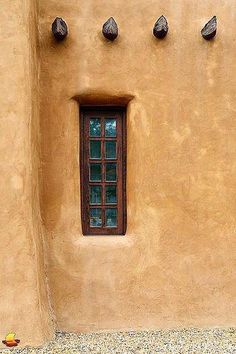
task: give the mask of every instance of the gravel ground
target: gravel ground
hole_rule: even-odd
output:
[[[28,353],[43,354],[61,354],[59,353],[67,354],[94,353],[109,354],[113,353],[122,354],[142,354],[146,353],[187,354],[236,354],[236,328],[220,329],[216,328],[210,329],[202,329],[191,328],[187,329],[182,329],[150,331],[133,331],[109,333],[105,332],[99,333],[80,334],[57,332],[55,340],[48,343],[42,347],[34,348],[24,348],[7,349],[1,350],[1,353],[7,354],[14,353],[24,354]]]

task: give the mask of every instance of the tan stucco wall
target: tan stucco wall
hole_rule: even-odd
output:
[[[1,110],[2,156],[1,190],[3,210],[1,224],[2,253],[3,260],[0,264],[1,286],[1,316],[5,323],[0,330],[3,337],[10,326],[25,343],[27,333],[37,332],[32,342],[37,343],[52,335],[52,317],[56,317],[56,328],[68,331],[91,331],[107,329],[150,328],[184,326],[226,326],[235,324],[235,224],[236,200],[235,176],[236,130],[235,123],[236,101],[236,51],[234,34],[236,29],[235,1],[192,0],[170,1],[152,0],[69,0],[40,0],[38,16],[32,14],[32,1],[3,2],[3,26],[4,32],[0,62],[3,91]],[[128,103],[127,122],[128,141],[127,196],[128,228],[125,237],[82,237],[80,213],[79,146],[79,103]],[[50,31],[51,24],[56,16],[64,17],[69,26],[69,35],[65,42],[55,44]],[[109,16],[114,16],[119,26],[120,36],[114,43],[107,42],[101,35],[101,26]],[[213,14],[218,17],[218,34],[213,42],[202,40],[200,29]],[[158,41],[152,35],[152,27],[157,18],[163,14],[167,17],[170,29],[166,40]],[[9,311],[14,304],[15,313]],[[40,191],[40,207],[37,199]],[[41,161],[39,166],[39,143]],[[37,21],[39,38],[37,43]]]
[[[41,0],[40,4],[41,62],[41,123],[43,168],[42,179],[43,188],[41,205],[49,249],[49,277],[58,328],[71,331],[132,328],[217,325],[222,326],[235,324],[235,168],[236,56],[235,38],[236,14],[234,1],[194,0],[170,1],[124,0],[110,1],[106,0],[56,1]],[[128,227],[126,237],[85,237],[81,235],[79,175],[79,114],[77,102],[70,98],[75,96],[87,102],[87,94],[96,103],[101,103],[111,96],[135,96],[128,106],[128,156],[127,183]],[[56,15],[61,16],[68,22],[70,35],[62,44],[54,44],[49,31],[50,25]],[[102,25],[109,16],[115,16],[121,34],[114,43],[107,42],[101,35]],[[168,18],[170,30],[165,41],[158,41],[152,35],[153,23],[162,13]],[[218,33],[214,42],[204,41],[200,34],[201,27],[214,15],[218,17]]]
[[[36,2],[31,0],[0,1],[1,13],[0,30],[1,34],[0,49],[0,71],[1,93],[0,118],[1,131],[0,148],[0,164],[1,172],[0,193],[1,197],[0,230],[1,247],[0,254],[0,346],[8,331],[15,331],[23,346],[30,344],[39,344],[52,337],[54,327],[48,299],[48,293],[45,273],[42,238],[42,227],[39,204],[38,162],[39,164],[39,137],[38,61],[37,44],[37,9]]]

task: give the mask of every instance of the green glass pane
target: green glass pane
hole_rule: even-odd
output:
[[[95,140],[90,140],[90,158],[93,159],[101,159],[101,141]]]
[[[100,118],[91,118],[90,120],[90,124],[89,128],[90,132],[90,136],[95,137],[100,137],[101,135],[101,123]]]
[[[106,141],[105,144],[105,153],[106,159],[116,159],[116,142],[114,141]]]
[[[106,181],[116,181],[116,163],[109,163],[107,164],[106,165]]]
[[[102,225],[102,210],[98,208],[92,208],[94,209],[90,209],[90,226],[93,227],[101,227]]]
[[[109,208],[111,209],[106,209],[105,212],[105,226],[110,227],[116,227],[117,225],[117,209],[115,208]]]
[[[108,137],[116,137],[116,119],[108,118],[110,119],[105,119],[105,136]]]
[[[102,187],[100,186],[90,186],[90,204],[101,204],[101,199]]]
[[[95,164],[91,163],[90,166],[90,181],[101,181],[101,173],[102,169],[101,168],[101,164]]]
[[[116,186],[110,185],[112,186],[106,186],[105,199],[106,204],[113,204],[117,203],[117,199]]]

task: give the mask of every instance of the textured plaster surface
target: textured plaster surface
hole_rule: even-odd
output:
[[[236,124],[236,74],[235,48],[236,14],[234,1],[207,1],[183,0],[179,1],[141,0],[120,1],[90,0],[52,1],[40,0],[41,103],[40,107],[42,163],[41,186],[41,211],[47,234],[49,274],[53,305],[57,319],[57,329],[68,331],[94,331],[108,329],[151,328],[185,326],[226,326],[235,324],[235,233],[236,195],[235,182]],[[128,223],[127,234],[123,237],[86,237],[81,234],[79,159],[79,103],[126,103],[131,97],[127,113],[128,150],[127,177],[127,203]],[[69,37],[60,44],[54,42],[49,30],[55,16],[63,17],[69,26]],[[119,27],[119,37],[112,43],[105,40],[101,34],[102,25],[110,16],[114,17]],[[205,41],[199,32],[212,15],[218,16],[218,32],[214,41]],[[169,32],[164,40],[157,40],[152,35],[152,28],[157,18],[163,14],[168,18]]]
[[[36,345],[52,336],[54,312],[57,321],[56,328],[65,331],[89,331],[188,326],[230,326],[235,324],[235,233],[236,197],[235,178],[236,128],[235,124],[236,104],[236,77],[235,46],[236,14],[234,1],[192,0],[171,1],[149,0],[112,1],[104,0],[38,0],[39,11],[37,20],[37,1],[1,1],[0,81],[2,86],[1,107],[1,209],[0,315],[1,321],[0,334],[3,339],[8,331],[16,332],[22,343]],[[127,234],[123,237],[84,237],[81,232],[79,164],[79,106],[84,103],[105,104],[127,104],[128,159],[127,168],[127,201],[128,223]],[[55,43],[50,31],[52,22],[56,16],[63,17],[69,26],[69,36],[63,43]],[[119,27],[119,37],[112,43],[105,40],[101,34],[102,24],[113,15]],[[213,14],[218,17],[218,32],[213,42],[207,42],[201,37],[200,30]],[[157,18],[163,14],[168,18],[169,30],[167,37],[162,42],[153,37],[152,28]]]
[[[38,185],[38,157],[39,143],[38,136],[39,132],[38,81],[37,39],[37,10],[34,1],[19,0],[11,1],[0,1],[1,13],[0,30],[1,34],[0,49],[1,53],[0,60],[1,101],[0,116],[0,129],[1,133],[0,146],[1,167],[0,180],[1,210],[0,219],[1,258],[0,269],[0,344],[10,330],[15,332],[22,343],[34,345],[39,344],[52,337],[52,323],[49,314],[47,287],[45,281],[44,260],[42,248],[42,229],[40,217]]]

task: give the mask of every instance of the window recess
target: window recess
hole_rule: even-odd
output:
[[[87,107],[82,107],[80,119],[80,160],[81,182],[82,231],[84,235],[121,235],[125,234],[126,228],[126,117],[124,108],[111,108],[101,107],[97,108]]]

